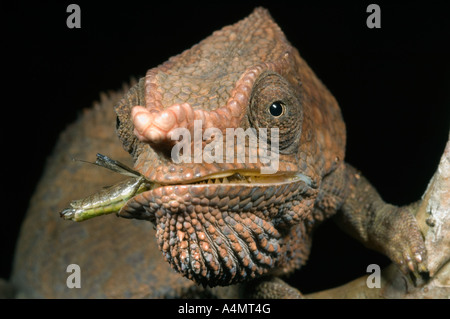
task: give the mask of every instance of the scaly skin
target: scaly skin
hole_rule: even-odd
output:
[[[152,70],[131,89],[116,106],[118,139],[134,160],[134,168],[149,180],[163,185],[133,197],[120,211],[120,216],[150,220],[156,227],[155,234],[151,223],[119,220],[112,215],[76,224],[57,219],[57,214],[70,200],[83,196],[102,186],[116,183],[117,176],[103,170],[71,163],[70,158],[88,158],[99,151],[127,164],[130,155],[122,150],[113,131],[114,116],[112,106],[120,97],[103,98],[101,103],[88,111],[62,135],[30,206],[17,246],[12,281],[19,297],[54,298],[119,298],[225,296],[237,297],[300,298],[301,293],[276,277],[301,267],[308,259],[313,229],[328,217],[336,216],[344,228],[365,244],[386,254],[405,271],[426,271],[426,254],[421,235],[409,210],[386,204],[363,176],[344,161],[345,128],[337,102],[290,44],[265,10],[259,9],[237,24],[222,29],[189,50]],[[192,184],[197,179],[232,170],[256,174],[262,163],[195,164],[173,163],[168,152],[177,142],[170,139],[175,128],[186,128],[192,131],[194,119],[203,119],[203,128],[280,128],[280,159],[278,175],[271,183],[246,183]],[[66,266],[77,263],[82,269],[82,289],[67,289]],[[285,113],[278,118],[272,118],[266,109],[271,103],[282,100],[285,105]],[[193,281],[206,285],[243,284],[205,289]],[[170,270],[169,264],[188,279]],[[293,174],[304,174],[298,179],[292,179]]]
[[[234,284],[262,276],[286,274],[303,265],[309,254],[312,230],[323,220],[338,212],[345,228],[368,246],[383,252],[405,271],[426,272],[426,253],[422,238],[413,216],[406,210],[384,203],[372,186],[354,169],[344,162],[345,144],[345,127],[337,102],[287,40],[265,9],[256,9],[252,15],[234,25],[223,28],[190,49],[149,71],[116,107],[118,136],[134,160],[134,168],[159,187],[135,196],[118,212],[121,217],[149,220],[155,225],[158,245],[164,257],[177,272],[198,283],[210,286]],[[193,134],[194,120],[202,120],[204,129],[216,127],[225,135],[226,128],[279,128],[280,140],[279,168],[275,179],[254,181],[262,162],[228,163],[174,163],[170,156],[170,149],[179,142],[172,139],[176,128],[186,128]],[[235,171],[252,176],[254,182],[206,181],[225,173],[232,175]],[[268,112],[268,106],[279,100],[284,106],[284,112],[277,118]],[[202,142],[203,148],[215,140],[211,139]],[[237,145],[235,155],[246,145]]]

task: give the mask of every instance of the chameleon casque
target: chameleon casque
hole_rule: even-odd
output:
[[[117,116],[116,131],[123,148],[132,156],[135,171],[145,179],[146,188],[124,203],[118,212],[120,217],[150,221],[156,230],[156,245],[149,239],[141,238],[138,245],[150,250],[160,249],[165,260],[178,273],[167,275],[166,284],[159,296],[180,296],[184,293],[167,292],[171,284],[186,289],[244,284],[259,281],[264,288],[255,288],[257,297],[298,297],[298,292],[281,282],[270,278],[291,273],[306,263],[310,250],[312,232],[322,221],[333,216],[342,227],[368,247],[384,253],[405,272],[426,273],[426,250],[414,217],[407,208],[386,204],[362,174],[344,161],[346,135],[344,122],[337,102],[293,47],[265,9],[257,8],[250,16],[235,24],[221,29],[191,48],[152,69],[130,89],[114,108]],[[185,128],[193,133],[194,120],[202,120],[202,129],[216,128],[225,134],[226,128],[279,128],[279,164],[277,172],[271,175],[260,175],[262,164],[259,158],[257,162],[174,163],[170,151],[179,141],[171,139],[176,128]],[[140,294],[109,294],[105,292],[99,296],[113,297],[158,295],[144,292]],[[92,293],[105,290],[101,273],[97,271],[98,287],[93,288]],[[102,263],[101,257],[94,253],[89,258],[94,263]],[[125,254],[127,248],[117,245],[116,255]],[[81,224],[70,223],[72,230],[100,219]],[[202,142],[202,148],[213,142],[216,135]],[[135,281],[145,281],[149,278],[140,273]],[[100,267],[111,276],[107,262]],[[159,266],[149,268],[148,273],[165,267]],[[241,151],[242,145],[237,145],[235,154]],[[146,229],[147,238],[153,235]],[[57,291],[47,295],[58,296]],[[124,221],[114,220],[116,224]]]

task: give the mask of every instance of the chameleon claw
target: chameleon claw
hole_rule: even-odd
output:
[[[423,262],[422,261],[422,258],[420,254],[416,254],[415,256],[415,260],[419,263]]]
[[[420,263],[422,264],[419,264],[419,272],[424,274],[428,274],[428,272],[429,272],[427,267],[424,263]]]
[[[414,261],[409,260],[411,261],[408,261],[407,266],[408,264],[408,268],[411,272],[415,273],[416,271],[415,266],[413,262]]]

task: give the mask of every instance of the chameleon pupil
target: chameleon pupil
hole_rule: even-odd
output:
[[[269,108],[269,111],[272,116],[277,117],[281,116],[283,113],[284,109],[283,104],[279,101],[275,101],[277,102],[272,103]]]

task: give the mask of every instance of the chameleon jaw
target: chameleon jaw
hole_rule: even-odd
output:
[[[79,200],[72,201],[67,208],[63,209],[60,213],[60,217],[66,220],[70,220],[79,222],[96,217],[113,213],[120,213],[127,202],[138,194],[167,186],[174,186],[168,183],[159,183],[151,181],[138,172],[119,162],[113,160],[106,156],[98,153],[96,163],[91,163],[128,176],[133,177]],[[311,187],[312,183],[309,177],[300,173],[285,173],[269,175],[256,174],[255,172],[243,170],[232,170],[223,172],[212,174],[182,183],[176,183],[180,186],[193,186],[198,185],[204,187],[211,185],[224,184],[238,187],[273,186],[280,185],[285,183],[303,181],[307,187]]]
[[[72,201],[69,206],[60,212],[60,216],[64,219],[79,222],[99,216],[120,212],[123,206],[133,197],[143,192],[153,190],[160,187],[171,186],[168,184],[160,184],[146,180],[143,176],[139,176],[124,181],[79,200]],[[304,181],[307,186],[311,187],[311,179],[305,175],[300,173],[285,175],[255,175],[250,172],[240,171],[229,171],[211,175],[179,185],[206,185],[229,184],[244,187],[249,187],[259,185],[279,185],[291,181]]]
[[[283,230],[297,224],[308,216],[317,191],[313,186],[309,177],[300,173],[285,172],[275,175],[257,175],[254,171],[234,170],[211,174],[180,184],[153,183],[140,173],[102,155],[98,155],[96,164],[132,177],[111,187],[80,200],[72,201],[69,206],[60,213],[62,218],[79,222],[98,216],[114,213],[121,217],[149,220],[154,224],[159,247],[165,259],[176,270],[186,277],[200,284],[212,286],[233,284],[268,273],[282,258],[285,247],[282,243]],[[286,206],[286,202],[297,204]]]
[[[276,181],[254,182],[255,176],[248,177],[240,176],[241,180],[233,181],[236,177],[234,171],[230,176],[210,175],[209,179],[183,184],[163,185],[137,195],[132,198],[123,206],[118,215],[123,218],[140,219],[152,222],[156,229],[156,235],[159,247],[165,259],[173,268],[184,276],[200,284],[211,286],[235,284],[267,273],[282,260],[286,246],[281,244],[286,233],[293,226],[308,218],[318,190],[307,184],[308,179],[302,175],[280,176],[276,177]],[[248,182],[247,177],[253,180]]]
[[[241,185],[252,184],[278,184],[291,181],[292,182],[300,180],[305,182],[306,186],[312,187],[312,182],[311,178],[301,173],[283,173],[266,175],[244,170],[234,170],[232,171],[226,171],[209,175],[182,183],[178,182],[173,184],[180,185],[209,184],[237,184]],[[171,183],[160,183],[159,186],[166,186],[171,185]]]

